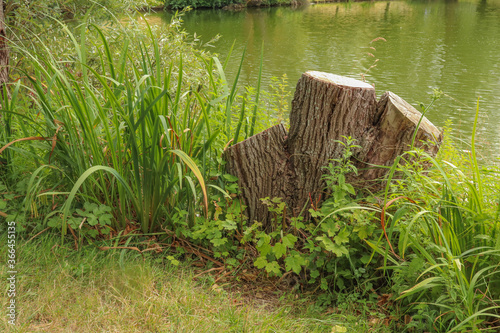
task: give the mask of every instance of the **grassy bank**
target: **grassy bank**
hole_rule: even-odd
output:
[[[295,298],[293,293],[287,294],[275,289],[271,291],[269,283],[256,282],[244,284],[240,281],[214,283],[211,275],[192,268],[193,263],[185,262],[177,267],[162,255],[147,253],[142,256],[135,251],[114,249],[103,251],[94,246],[86,246],[77,251],[68,247],[72,244],[61,245],[56,235],[42,235],[28,242],[17,239],[17,279],[16,291],[17,325],[15,331],[7,322],[6,316],[1,316],[0,327],[1,332],[205,332],[331,332],[333,327],[358,327],[364,329],[373,328],[379,330],[380,323],[370,322],[368,315],[358,318],[332,314],[322,314],[316,310],[310,300]],[[6,294],[2,294],[0,304],[5,310],[8,300]],[[0,257],[5,258],[7,254],[6,247],[1,247]],[[5,264],[2,268],[2,277],[6,277]],[[2,237],[2,245],[7,240]]]

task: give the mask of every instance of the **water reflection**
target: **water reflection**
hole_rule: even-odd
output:
[[[303,71],[319,70],[360,79],[376,59],[380,59],[376,67],[369,70],[365,75],[367,81],[375,85],[379,95],[389,89],[415,105],[429,102],[434,88],[439,88],[453,98],[443,98],[428,116],[438,126],[443,126],[446,120],[451,118],[461,137],[467,140],[470,135],[477,99],[480,95],[481,122],[478,134],[483,145],[489,147],[494,155],[500,156],[500,64],[500,1],[485,0],[449,1],[399,1],[355,3],[317,4],[292,9],[283,7],[256,9],[234,12],[211,10],[190,12],[184,18],[187,31],[201,35],[206,42],[219,33],[223,37],[216,45],[215,51],[225,56],[236,39],[235,56],[230,61],[229,74],[237,68],[243,48],[247,44],[247,55],[241,78],[242,84],[255,84],[262,43],[265,51],[264,80],[269,83],[269,77],[287,74],[293,87]],[[370,42],[377,37],[383,37],[386,41]],[[167,13],[162,18],[165,22],[170,19]]]

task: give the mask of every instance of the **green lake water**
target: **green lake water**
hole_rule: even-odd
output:
[[[252,9],[235,12],[219,10],[198,10],[187,13],[183,18],[185,30],[207,42],[219,33],[222,37],[211,49],[224,59],[235,40],[235,48],[228,66],[228,77],[234,76],[244,47],[248,47],[240,79],[240,83],[256,86],[262,43],[264,47],[264,59],[263,74],[264,86],[269,83],[272,76],[287,75],[292,90],[303,71],[318,70],[360,79],[363,72],[367,82],[375,85],[379,97],[386,89],[396,93],[416,107],[420,103],[429,104],[434,88],[442,90],[448,96],[441,98],[429,112],[427,116],[436,126],[444,126],[446,119],[451,119],[457,137],[469,142],[478,97],[480,97],[480,115],[477,134],[479,143],[487,155],[500,157],[500,0],[482,0],[450,1],[386,1],[305,5],[297,8],[283,7]],[[172,14],[164,13],[151,18],[153,22],[168,22]],[[380,36],[387,41],[370,42]],[[374,63],[375,59],[379,59],[376,67],[366,70]]]

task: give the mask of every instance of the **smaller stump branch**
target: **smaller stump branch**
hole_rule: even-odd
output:
[[[377,110],[372,129],[365,138],[365,145],[359,154],[357,166],[360,171],[358,174],[359,179],[366,181],[376,180],[382,177],[386,174],[388,169],[372,166],[391,166],[397,157],[410,149],[417,124],[420,122],[414,141],[414,147],[422,148],[432,156],[437,154],[442,139],[442,133],[424,116],[422,119],[422,114],[412,106],[397,95],[391,92],[385,92],[381,97],[377,105]]]
[[[287,133],[285,128],[281,123],[268,129],[230,147],[225,150],[223,157],[227,162],[226,167],[229,173],[238,177],[238,184],[241,191],[241,195],[247,207],[246,213],[251,221],[268,221],[270,213],[265,205],[261,202],[260,198],[271,197],[286,197],[287,173],[287,167],[288,157],[286,152],[283,148],[286,138]]]

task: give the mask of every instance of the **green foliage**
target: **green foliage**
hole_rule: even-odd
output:
[[[398,164],[394,164],[392,176],[401,175],[393,184],[385,201],[384,210],[392,212],[386,225],[387,235],[385,249],[380,237],[378,242],[371,244],[375,251],[384,255],[391,265],[384,268],[393,272],[390,285],[399,300],[415,320],[414,325],[425,325],[431,321],[433,325],[427,324],[428,329],[443,332],[484,329],[499,316],[498,300],[500,295],[495,286],[499,286],[498,266],[500,251],[498,237],[499,224],[497,203],[500,195],[498,180],[500,173],[499,168],[480,169],[474,154],[467,156],[452,148],[448,137],[441,155],[436,159],[418,150],[404,154]],[[424,173],[423,165],[432,166]],[[474,132],[472,142],[474,146]]]
[[[226,6],[235,5],[247,5],[248,1],[244,0],[164,0],[166,8],[177,9],[183,9],[187,7],[198,8],[221,8]],[[285,5],[289,5],[296,2],[293,0],[263,0],[252,3],[252,5],[257,6],[268,6]]]
[[[21,137],[31,138],[24,144],[11,146],[10,150],[39,168],[32,174],[26,204],[33,207],[41,203],[38,198],[50,195],[56,200],[52,203],[63,214],[62,233],[66,231],[66,218],[71,216],[73,198],[80,202],[91,201],[115,208],[112,229],[121,229],[134,220],[140,223],[143,232],[149,232],[159,228],[161,224],[172,223],[176,208],[187,211],[186,219],[192,224],[200,206],[208,209],[207,190],[204,180],[214,165],[209,157],[213,153],[211,145],[220,130],[210,127],[209,118],[213,91],[200,89],[206,83],[199,72],[214,82],[218,81],[209,67],[215,61],[186,43],[176,17],[163,33],[157,34],[152,31],[132,43],[127,35],[119,36],[122,46],[108,42],[107,32],[91,24],[82,24],[78,36],[71,33],[66,25],[60,23],[60,28],[70,36],[68,48],[75,50],[75,60],[60,61],[53,56],[48,45],[38,52],[29,51],[22,45],[15,45],[14,52],[27,55],[23,68],[34,72],[29,75],[19,74],[18,88],[22,93],[14,95],[6,110],[17,127],[11,133],[3,132],[5,142]],[[176,52],[172,53],[165,45],[177,45]],[[68,202],[63,200],[71,188]],[[190,64],[189,72],[184,69],[184,64]],[[184,55],[177,58],[177,52]]]
[[[40,27],[50,22],[43,22],[44,19],[57,18],[55,19],[65,20],[85,17],[83,16],[92,9],[92,20],[98,20],[104,18],[108,19],[115,13],[123,14],[132,9],[145,7],[157,0],[102,0],[98,1],[90,0],[40,0],[34,1],[12,0],[4,0],[6,22],[12,27],[16,27],[20,18],[24,25],[28,23]]]
[[[351,196],[355,194],[353,189],[345,180],[348,173],[355,173],[356,169],[350,159],[355,146],[352,139],[346,138],[346,142],[337,142],[344,146],[343,158],[332,161],[325,175],[325,179],[328,185],[328,192],[335,194],[327,198],[321,207],[316,207],[313,203],[309,213],[313,219],[305,223],[303,217],[288,217],[286,204],[279,198],[265,198],[261,200],[273,215],[273,221],[270,232],[259,230],[261,223],[255,223],[250,231],[246,231],[245,241],[253,240],[259,255],[254,262],[255,267],[265,270],[270,276],[284,276],[292,273],[297,274],[302,285],[318,285],[321,289],[330,293],[333,297],[323,298],[322,303],[329,304],[342,292],[356,292],[360,298],[370,292],[374,286],[373,280],[377,280],[374,263],[370,263],[371,257],[362,241],[374,235],[375,226],[372,222],[375,209],[358,205]]]
[[[338,206],[345,202],[348,195],[355,195],[355,191],[353,186],[346,182],[346,174],[353,173],[357,175],[357,169],[351,161],[351,159],[353,152],[356,148],[362,148],[359,146],[354,144],[355,140],[350,137],[344,137],[345,142],[338,140],[334,141],[344,146],[342,157],[338,159],[333,159],[326,168],[328,172],[323,176],[328,188],[332,191],[333,197]]]
[[[287,75],[283,74],[282,78],[275,77],[271,77],[271,82],[266,90],[263,91],[263,105],[259,107],[258,118],[261,119],[260,123],[268,127],[260,129],[262,130],[266,129],[278,123],[282,123],[287,127],[289,127],[289,121],[288,117],[289,107],[289,102],[291,99],[291,91],[288,81]],[[264,119],[268,119],[266,123],[262,123]]]
[[[93,238],[95,238],[99,235],[101,236],[110,234],[111,229],[110,229],[114,219],[111,208],[102,204],[99,205],[94,203],[84,202],[83,209],[76,208],[65,222],[62,215],[58,214],[49,218],[47,222],[48,227],[60,229],[66,223],[71,228],[86,236]]]

